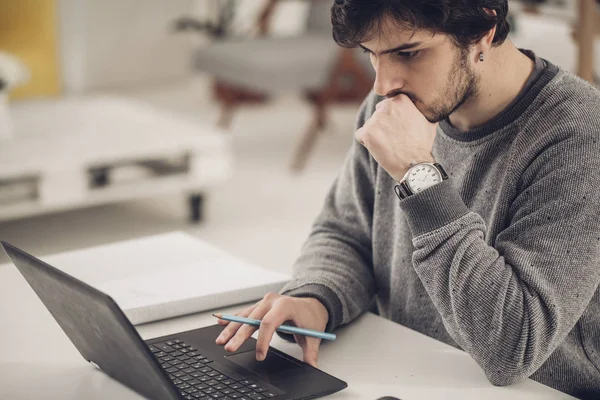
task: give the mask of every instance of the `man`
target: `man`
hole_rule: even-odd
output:
[[[376,75],[374,91],[365,101],[359,113],[356,141],[294,268],[294,279],[278,294],[271,294],[239,315],[263,320],[258,335],[257,358],[263,360],[275,328],[287,320],[306,328],[330,331],[357,318],[375,299],[380,315],[470,353],[494,385],[509,385],[528,377],[581,398],[600,398],[600,94],[594,87],[527,51],[520,51],[508,39],[507,0],[434,1],[406,0],[337,0],[332,9],[333,37],[342,46],[361,46],[370,56]],[[234,352],[256,329],[231,323],[216,341]],[[296,336],[307,362],[316,366],[319,339]]]

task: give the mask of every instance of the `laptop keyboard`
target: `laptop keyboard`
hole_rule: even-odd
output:
[[[165,342],[153,343],[149,347],[182,395],[185,400],[210,400],[214,399],[225,400],[233,399],[238,400],[265,400],[277,397],[285,393],[262,382],[245,379],[233,374],[228,375],[219,371],[219,366],[215,364],[213,360],[203,355],[195,348],[177,339],[173,339]]]

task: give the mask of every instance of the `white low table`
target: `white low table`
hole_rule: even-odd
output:
[[[81,97],[31,101],[16,103],[11,106],[16,132],[14,138],[0,141],[0,221],[68,209],[174,193],[189,194],[192,208],[192,220],[199,220],[201,216],[202,195],[208,188],[224,181],[230,176],[232,168],[231,139],[215,127],[129,99],[107,96]],[[19,196],[11,200],[10,189]]]
[[[349,388],[328,397],[332,399],[372,400],[385,395],[392,395],[402,399],[467,399],[480,400],[571,399],[572,397],[530,380],[508,387],[494,387],[487,380],[482,370],[468,354],[397,324],[371,314],[365,314],[350,325],[336,331],[338,339],[321,345],[319,368],[347,382]],[[83,359],[18,271],[12,264],[0,265],[0,342],[2,346],[0,353],[0,399],[32,400],[36,399],[55,400],[97,399],[126,400],[142,399],[139,395],[92,367]],[[216,322],[209,312],[137,326],[142,338],[147,339],[212,325]],[[271,345],[300,359],[302,355],[299,347],[276,336]],[[93,260],[94,265],[126,263],[127,258],[119,259]],[[76,254],[84,265],[89,261],[85,251],[78,250]],[[242,307],[236,307],[217,311],[230,313]]]

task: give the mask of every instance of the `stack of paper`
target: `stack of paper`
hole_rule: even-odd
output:
[[[211,310],[261,299],[268,292],[277,292],[290,280],[289,276],[258,267],[232,256],[213,246],[180,232],[176,232],[112,244],[45,257],[44,261],[107,293],[119,304],[134,325],[197,312]]]

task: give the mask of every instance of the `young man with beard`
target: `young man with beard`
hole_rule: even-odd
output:
[[[376,75],[373,93],[365,101],[359,113],[355,142],[295,266],[293,280],[278,294],[271,294],[238,315],[262,320],[257,343],[257,359],[263,359],[276,327],[288,320],[301,327],[330,331],[355,319],[375,301],[380,315],[470,353],[494,385],[509,385],[528,377],[581,398],[600,398],[600,106],[600,94],[594,87],[529,51],[517,49],[508,39],[507,0],[337,0],[332,8],[333,37],[341,46],[361,46],[370,56]],[[230,323],[216,341],[233,352],[255,331],[255,327]],[[305,361],[316,366],[319,340],[296,335],[295,340],[303,347]]]

